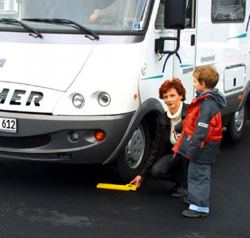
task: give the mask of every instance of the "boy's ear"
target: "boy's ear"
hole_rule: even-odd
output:
[[[206,86],[205,82],[201,82],[201,84],[205,89],[206,87]]]

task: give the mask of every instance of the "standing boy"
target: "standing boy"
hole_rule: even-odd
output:
[[[211,66],[201,66],[194,71],[193,75],[194,81],[193,81],[197,96],[191,103],[188,109],[185,120],[183,122],[182,134],[176,145],[172,148],[176,154],[180,154],[188,159],[190,159],[188,171],[188,191],[187,202],[190,204],[188,209],[184,210],[182,216],[194,218],[204,217],[209,214],[210,177],[211,173],[211,166],[215,161],[216,157],[222,137],[222,128],[221,111],[226,105],[225,97],[215,87],[219,79],[219,76],[215,68]]]

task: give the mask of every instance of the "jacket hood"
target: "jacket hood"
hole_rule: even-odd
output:
[[[225,96],[216,88],[210,91],[202,92],[197,92],[197,97],[206,96],[212,97],[218,104],[221,108],[225,107],[227,104]]]

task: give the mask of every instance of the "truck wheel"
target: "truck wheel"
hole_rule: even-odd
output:
[[[150,152],[150,134],[149,129],[147,123],[143,122],[142,123],[138,125],[136,129],[134,131],[130,139],[121,155],[119,156],[117,162],[119,175],[124,182],[128,182],[132,180],[142,169],[143,168],[148,157]]]
[[[242,136],[245,128],[246,126],[247,117],[247,113],[246,106],[244,105],[241,110],[237,111],[233,114],[232,114],[228,128],[228,136],[231,141],[236,141],[240,139],[241,139]]]

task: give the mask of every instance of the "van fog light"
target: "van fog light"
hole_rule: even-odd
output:
[[[78,93],[77,93],[73,95],[72,98],[72,102],[75,107],[79,109],[83,107],[85,103],[85,99],[84,99],[83,95],[82,95]]]
[[[79,141],[80,137],[78,133],[74,131],[72,133],[71,131],[68,135],[68,140],[72,143],[77,143]]]
[[[105,107],[109,105],[111,101],[111,98],[109,94],[105,92],[101,92],[98,96],[98,102],[101,106]]]

